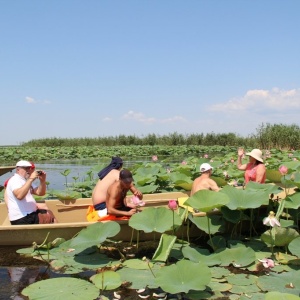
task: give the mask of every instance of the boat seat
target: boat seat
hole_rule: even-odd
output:
[[[8,212],[6,204],[3,202],[4,203],[0,203],[0,226],[6,226],[11,225],[11,224],[8,217]]]

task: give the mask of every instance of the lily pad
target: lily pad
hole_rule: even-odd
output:
[[[184,203],[184,205],[190,206],[198,210],[203,212],[207,212],[211,211],[215,208],[219,208],[229,203],[229,197],[225,194],[220,192],[216,192],[207,190],[201,190],[196,192],[193,196],[189,197]]]
[[[291,228],[274,227],[272,230],[274,230],[275,237],[274,241],[272,241],[272,237],[270,231],[271,230],[269,230],[265,232],[261,235],[261,240],[271,245],[273,242],[275,246],[285,246],[287,245],[293,240],[297,237],[299,236],[299,234],[295,229]]]
[[[147,233],[151,232],[155,232],[164,233],[164,232],[172,229],[173,225],[178,226],[182,225],[182,221],[180,217],[176,212],[171,210],[164,207],[150,207],[146,208],[141,212],[132,216],[129,221],[129,226],[137,230],[142,230]],[[174,218],[174,225],[173,222],[173,216]]]
[[[113,271],[105,271],[94,275],[90,278],[91,280],[95,285],[95,286],[101,290],[112,290],[118,288],[122,283],[121,279],[120,274],[117,273]]]
[[[288,248],[293,255],[295,255],[300,258],[300,237],[298,237],[293,240],[292,240],[288,246]]]
[[[92,300],[96,299],[99,295],[99,289],[94,285],[85,280],[74,278],[54,278],[52,279],[44,280],[36,282],[30,285],[22,290],[22,294],[30,299],[56,300],[66,299],[71,300],[85,299],[86,300]]]
[[[187,293],[191,290],[195,290],[197,291],[201,290],[205,290],[206,286],[211,280],[211,273],[209,269],[205,264],[201,263],[194,263],[190,261],[185,260],[181,260],[175,264],[162,268],[158,271],[156,276],[155,281],[164,291],[173,294],[183,292]]]

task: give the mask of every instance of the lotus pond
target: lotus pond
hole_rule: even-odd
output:
[[[184,206],[153,208],[147,208],[132,216],[129,223],[135,238],[128,244],[113,239],[120,230],[120,225],[115,222],[91,224],[72,239],[67,241],[58,238],[30,248],[20,249],[16,252],[23,256],[37,258],[47,265],[52,273],[60,276],[34,282],[23,289],[20,293],[28,299],[56,299],[64,297],[70,299],[138,299],[289,299],[299,299],[300,291],[300,279],[299,275],[300,261],[299,215],[300,199],[300,165],[298,152],[289,153],[275,152],[265,159],[268,170],[266,184],[257,184],[252,182],[240,188],[234,187],[242,180],[243,174],[236,169],[232,152],[221,157],[187,157],[183,162],[166,164],[158,159],[132,166],[136,185],[145,193],[175,190],[189,190],[193,179],[199,174],[197,170],[202,162],[210,162],[214,168],[214,178],[222,188],[221,192],[201,191],[184,200]],[[137,238],[140,231],[155,233],[152,242],[145,247]],[[61,193],[61,197],[70,197],[70,191],[83,194],[84,184],[80,183]],[[189,230],[190,226],[198,226],[200,234],[198,239],[189,239]],[[192,213],[196,211],[206,212],[206,217],[197,217]],[[178,234],[183,226],[187,230],[184,237]]]

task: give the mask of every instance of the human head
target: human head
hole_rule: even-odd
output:
[[[124,169],[120,171],[120,173],[119,177],[122,182],[127,184],[131,184],[133,181],[132,173],[128,170],[126,169]]]
[[[203,173],[204,173],[213,169],[211,165],[207,163],[204,163],[200,165],[200,172]]]
[[[262,151],[258,149],[254,149],[250,152],[248,152],[245,154],[255,159],[256,161],[261,162],[263,163],[262,152]]]
[[[32,173],[31,171],[32,165],[29,161],[23,160],[21,160],[16,163],[16,172],[21,176],[25,178],[26,178]]]

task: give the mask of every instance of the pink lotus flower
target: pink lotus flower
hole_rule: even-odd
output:
[[[145,202],[139,199],[140,198],[136,196],[132,196],[131,199],[130,198],[132,204],[136,207],[140,207],[145,205]]]
[[[159,158],[155,155],[152,156],[152,161],[157,161],[158,159]]]
[[[204,157],[205,158],[207,159],[209,157],[208,154],[205,154]]]
[[[283,165],[279,167],[279,171],[281,174],[282,175],[286,175],[288,171],[288,168],[285,166]]]
[[[271,259],[266,258],[262,259],[259,259],[260,263],[261,261],[263,265],[265,268],[274,268],[275,264],[273,260]]]
[[[266,225],[273,227],[277,225],[277,226],[281,226],[280,223],[275,216],[275,213],[272,211],[270,211],[269,216],[263,219],[263,224]]]
[[[182,164],[183,165],[187,165],[187,162],[186,161],[182,161],[181,165]]]
[[[169,200],[169,201],[168,205],[169,209],[174,210],[176,210],[178,207],[177,201],[175,200]]]
[[[236,161],[233,159],[231,159],[231,163],[234,163]]]

